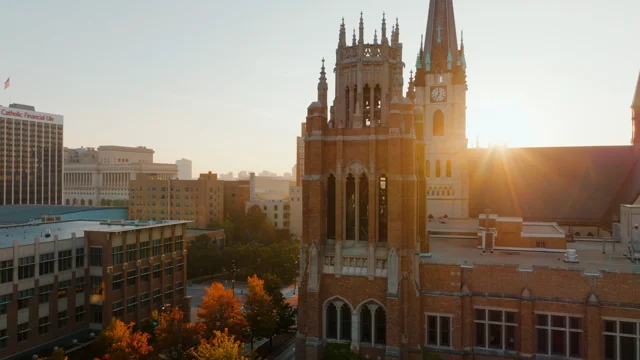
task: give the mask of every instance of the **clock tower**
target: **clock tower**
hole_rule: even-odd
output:
[[[469,193],[466,154],[467,145],[466,130],[466,64],[463,41],[458,45],[452,0],[430,0],[426,36],[417,57],[416,64],[415,96],[421,98],[424,110],[425,129],[424,133],[425,149],[425,167],[428,180],[427,198],[429,217],[464,218],[468,217],[468,203]]]

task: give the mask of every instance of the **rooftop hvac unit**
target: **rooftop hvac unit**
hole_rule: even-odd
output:
[[[579,262],[577,252],[575,249],[566,249],[566,251],[564,257],[564,262],[577,263]]]

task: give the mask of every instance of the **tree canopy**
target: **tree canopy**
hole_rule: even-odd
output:
[[[210,287],[206,288],[206,293],[202,300],[198,313],[198,317],[204,322],[207,332],[211,334],[217,331],[223,332],[227,329],[231,335],[238,337],[244,334],[244,329],[246,326],[242,312],[242,305],[240,299],[234,297],[232,289],[225,289],[221,283],[214,282]]]

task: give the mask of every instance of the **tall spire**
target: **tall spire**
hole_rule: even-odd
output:
[[[458,64],[458,57],[462,56],[458,47],[453,4],[453,0],[430,0],[426,32],[426,37],[424,41],[424,53],[431,55],[432,67],[434,71],[453,71],[453,67],[448,66],[448,56],[451,52],[451,64]]]
[[[344,22],[344,18],[342,18],[342,22],[340,26],[339,39],[339,47],[346,47],[346,31]]]
[[[395,40],[397,46],[400,42],[400,34],[398,18],[396,16],[396,32],[395,34],[396,38]]]
[[[364,27],[363,16],[363,12],[361,12],[359,27],[359,33],[358,44],[363,44],[364,42]]]
[[[327,100],[328,86],[326,77],[325,66],[325,60],[326,59],[322,58],[322,63],[319,81],[317,91],[318,89],[318,102],[323,106],[326,116],[327,104]]]
[[[378,44],[377,29],[374,29],[374,44]]]
[[[387,34],[386,23],[385,13],[383,12],[382,24],[381,31],[381,42],[384,46],[384,44],[388,44]]]
[[[356,32],[354,27],[353,31],[352,44],[352,46],[356,46],[357,45],[356,38]]]

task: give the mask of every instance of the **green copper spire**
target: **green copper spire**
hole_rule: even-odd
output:
[[[416,64],[416,69],[420,69],[422,67],[421,63],[420,54],[417,55]]]
[[[450,49],[447,58],[447,68],[448,70],[452,70],[452,55]]]
[[[425,57],[425,70],[427,71],[431,71],[431,64],[430,53],[427,53]]]

